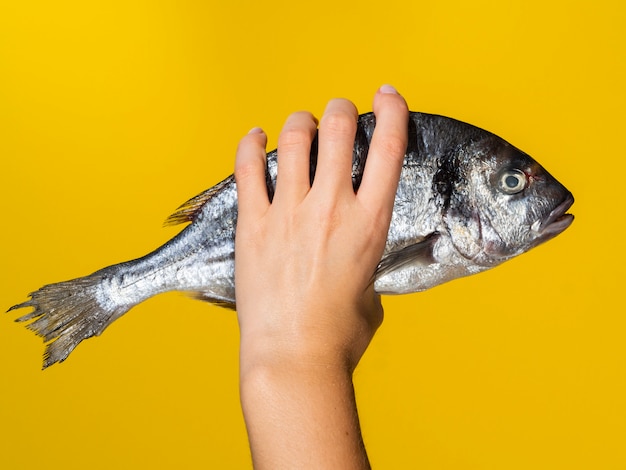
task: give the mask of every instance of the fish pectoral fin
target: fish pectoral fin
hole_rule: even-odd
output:
[[[231,299],[227,299],[212,295],[208,293],[198,292],[192,292],[188,293],[192,298],[198,300],[211,303],[217,306],[228,309],[236,310],[236,305]]]
[[[417,263],[427,265],[434,262],[433,253],[433,247],[440,235],[436,231],[426,236],[418,242],[404,247],[398,250],[389,253],[383,257],[378,266],[375,276],[377,278],[402,268],[407,265]]]

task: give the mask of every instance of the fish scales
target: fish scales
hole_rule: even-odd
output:
[[[422,291],[451,280],[491,268],[559,234],[571,224],[574,217],[566,212],[573,202],[571,193],[528,155],[491,133],[469,124],[438,115],[410,112],[409,139],[396,195],[385,251],[375,274],[374,287],[380,294],[400,294]],[[26,326],[44,338],[46,345],[44,368],[64,360],[82,340],[100,334],[114,321],[135,305],[157,294],[169,291],[187,292],[200,299],[235,309],[234,258],[234,240],[237,218],[237,193],[233,175],[182,205],[168,220],[168,224],[189,223],[179,234],[146,256],[104,268],[88,276],[45,286],[30,294],[30,299],[9,309],[32,307],[32,311],[15,321],[32,321]],[[375,115],[369,113],[359,116],[353,155],[352,179],[355,192],[359,188],[375,123]],[[273,197],[277,171],[277,153],[275,149],[267,154],[266,180],[269,197]],[[314,181],[318,147],[315,140],[311,150],[310,179]]]

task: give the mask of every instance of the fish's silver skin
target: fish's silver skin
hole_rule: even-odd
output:
[[[447,281],[488,269],[524,252],[565,230],[574,218],[565,212],[573,202],[572,194],[530,157],[493,134],[468,124],[441,116],[411,112],[409,123],[409,141],[397,192],[384,255],[375,276],[374,286],[378,293],[401,294],[425,290]],[[235,303],[234,268],[234,242],[237,213],[237,197],[233,175],[187,203],[170,218],[174,223],[192,221],[178,235],[153,252],[139,259],[107,267],[86,277],[45,286],[31,294],[31,299],[11,308],[34,307],[32,312],[17,319],[21,321],[34,320],[27,325],[47,342],[43,368],[64,360],[81,340],[101,333],[108,325],[135,305],[159,293],[174,290],[188,292],[201,299],[233,308]],[[358,190],[376,118],[370,113],[359,117],[353,157],[353,187]],[[273,197],[277,168],[276,150],[267,155],[267,184],[269,196]],[[315,174],[317,151],[315,141],[311,153],[311,182]]]

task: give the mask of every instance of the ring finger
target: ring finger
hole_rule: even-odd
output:
[[[278,169],[276,191],[274,200],[284,201],[290,201],[297,204],[304,198],[310,189],[310,157],[311,145],[317,129],[317,120],[313,115],[307,112],[295,112],[288,117],[284,125],[278,140]]]

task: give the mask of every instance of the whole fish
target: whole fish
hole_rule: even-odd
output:
[[[375,290],[382,294],[401,294],[425,290],[447,281],[486,270],[522,253],[559,234],[571,224],[574,216],[566,213],[574,200],[570,192],[529,156],[495,135],[472,125],[442,116],[412,112],[410,116],[408,145],[395,200],[385,251],[375,274]],[[235,308],[234,259],[234,241],[237,216],[237,196],[233,175],[185,203],[166,222],[170,224],[191,222],[174,238],[144,257],[104,268],[88,276],[45,286],[30,294],[30,299],[8,310],[33,307],[33,311],[15,321],[35,320],[26,326],[44,338],[46,345],[43,368],[63,361],[82,340],[102,333],[105,328],[135,305],[157,294],[168,291],[183,291],[215,304]],[[359,116],[353,155],[352,179],[355,190],[359,187],[375,123],[374,115],[369,113]],[[269,196],[273,198],[277,169],[277,152],[268,152],[266,177]],[[315,140],[311,152],[310,179],[315,177],[317,146]]]

